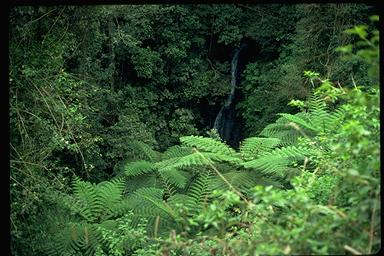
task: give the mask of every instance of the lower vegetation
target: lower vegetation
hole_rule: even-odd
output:
[[[381,249],[380,144],[379,33],[375,24],[379,19],[368,6],[351,4],[266,5],[240,5],[154,5],[74,7],[14,7],[10,13],[9,75],[10,91],[10,138],[11,254],[18,255],[204,255],[374,254]],[[229,88],[229,58],[228,51],[244,40],[257,43],[257,60],[250,58],[242,68],[240,83],[242,97],[236,108],[243,121],[243,137],[238,148],[228,146],[212,127],[214,107],[223,103]]]

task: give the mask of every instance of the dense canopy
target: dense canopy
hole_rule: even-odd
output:
[[[379,58],[378,9],[364,4],[340,3],[336,4],[193,4],[62,6],[14,6],[9,13],[9,71],[11,246],[11,255],[175,255],[371,254],[381,249],[380,186]]]

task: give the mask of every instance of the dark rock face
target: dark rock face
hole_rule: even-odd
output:
[[[225,103],[220,110],[216,118],[213,128],[215,128],[222,139],[230,145],[237,148],[240,139],[240,124],[236,115],[235,107],[238,100],[236,87],[238,83],[239,78],[238,65],[240,53],[247,45],[246,43],[242,43],[240,47],[235,50],[231,63],[231,89],[229,94]]]
[[[223,106],[219,113],[220,117],[218,115],[218,117],[215,123],[215,127],[213,128],[216,128],[218,133],[223,140],[233,147],[237,147],[240,139],[240,128],[239,124],[236,119],[235,104],[232,104],[227,107],[228,106]]]

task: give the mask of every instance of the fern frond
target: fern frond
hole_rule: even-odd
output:
[[[174,194],[167,201],[170,206],[170,207],[175,208],[177,205],[178,204],[184,205],[187,199],[189,199],[189,196],[185,194]]]
[[[155,188],[140,188],[134,192],[133,199],[131,202],[135,213],[139,214],[143,216],[158,216],[156,215],[167,217],[177,218],[177,215],[162,198],[163,194],[163,190]]]
[[[164,188],[164,193],[163,198],[166,202],[168,198],[176,193],[176,186],[171,183],[164,177],[160,175],[160,179],[162,186],[163,190]]]
[[[311,111],[311,119],[313,120],[313,124],[317,127],[318,127],[318,132],[323,132],[321,133],[327,132],[331,132],[335,130],[341,123],[343,118],[344,118],[345,112],[343,109],[337,109],[337,110],[333,112],[329,112],[322,110]]]
[[[298,137],[303,136],[300,132],[288,124],[292,121],[289,121],[286,117],[282,116],[275,121],[277,122],[267,125],[260,133],[260,135],[263,136],[271,138],[277,138],[281,140],[280,145],[283,146],[287,146],[294,145],[297,141]],[[294,115],[299,118],[306,120],[305,119],[307,118],[307,114],[303,112],[301,112]],[[305,128],[301,128],[306,132],[309,131]]]
[[[111,207],[111,209],[104,219],[108,221],[109,220],[113,218],[119,217],[124,215],[128,213],[132,208],[131,206],[131,202],[125,198],[122,198],[119,202]]]
[[[181,157],[188,155],[192,153],[192,151],[190,147],[180,146],[181,145],[176,145],[167,149],[163,154],[163,159],[168,159],[172,158]]]
[[[267,178],[263,176],[256,172],[245,170],[241,171],[233,171],[222,174],[230,184],[242,192],[246,192],[250,189],[257,185],[261,185],[266,186],[272,185],[276,187],[282,187],[282,185],[279,181],[281,179],[274,179],[274,177],[269,177]],[[218,190],[223,190],[225,191],[229,189],[227,184],[219,177],[213,176],[209,184],[209,191]]]
[[[210,164],[210,160],[202,155],[202,154],[195,152],[194,153],[181,157],[177,157],[161,161],[161,162],[156,163],[156,166],[160,169],[170,169],[186,167],[197,166],[202,166]]]
[[[206,166],[215,162],[227,162],[237,164],[242,160],[237,157],[232,156],[218,153],[202,152],[194,152],[194,153],[181,157],[172,158],[165,160],[155,164],[159,170],[166,169],[174,169],[197,166]]]
[[[263,129],[260,133],[259,135],[267,137],[279,138],[275,135],[278,133],[285,130],[286,128],[284,124],[276,123],[272,123],[270,124],[269,124],[265,127]]]
[[[183,144],[191,147],[195,147],[198,149],[214,153],[219,153],[225,155],[235,156],[236,155],[236,151],[224,143],[214,139],[200,136],[196,136],[193,135],[189,136],[185,136],[180,138],[180,140]]]
[[[321,96],[315,92],[311,94],[307,101],[307,105],[309,112],[326,111],[327,111],[327,106],[323,98],[319,97]]]
[[[287,167],[295,160],[300,160],[304,159],[306,155],[310,155],[312,153],[308,150],[306,150],[292,146],[288,146],[290,147],[278,148],[271,152],[267,153],[256,159],[244,163],[243,166],[246,168],[252,168],[257,169],[264,174],[270,174],[279,176],[283,178],[286,174]]]
[[[132,176],[128,177],[125,181],[125,186],[126,184],[125,191],[128,193],[132,193],[136,190],[142,187],[157,187],[159,184],[158,176],[156,172],[151,172],[138,176]]]
[[[300,127],[305,128],[312,131],[317,131],[317,127],[316,127],[312,124],[310,119],[306,116],[301,117],[297,115],[294,115],[286,113],[280,113],[277,115],[279,115],[283,117],[288,121],[293,122],[300,126]]]
[[[168,168],[164,169],[160,169],[159,171],[159,174],[165,179],[174,185],[179,188],[184,188],[186,184],[187,180],[187,178],[180,173],[181,172],[176,169],[172,168]]]
[[[144,159],[150,161],[156,161],[159,159],[160,155],[160,153],[152,149],[152,147],[145,143],[141,141],[130,141],[128,145],[135,154],[137,154],[137,157],[140,159]]]
[[[68,223],[59,232],[55,234],[51,243],[47,246],[46,250],[49,255],[85,255],[89,256],[93,255],[96,248],[99,244],[97,237],[98,232],[92,225],[84,223]]]
[[[281,140],[280,145],[283,146],[287,146],[295,144],[297,141],[298,137],[302,136],[299,132],[291,127],[288,127],[286,123],[273,123],[268,125],[261,131],[260,135],[263,136],[271,138],[277,138]]]
[[[233,186],[238,189],[244,187],[251,187],[255,185],[253,179],[252,180],[253,173],[248,171],[232,171],[230,172],[224,173],[222,174],[229,183]],[[229,189],[228,184],[223,181],[223,179],[217,176],[213,176],[210,181],[209,184],[209,190],[213,191],[214,190],[227,190]]]
[[[124,191],[125,187],[125,182],[121,179],[114,179],[116,180],[102,182],[98,184],[97,183],[96,190],[98,197],[98,199],[103,207],[101,213],[103,216],[107,216],[113,214],[121,203],[122,199],[122,195]]]
[[[200,172],[190,186],[187,192],[188,197],[185,201],[185,205],[190,209],[195,212],[197,212],[201,209],[203,205],[207,200],[207,194],[209,191],[209,187],[208,189],[209,183],[210,173],[208,172]]]
[[[199,152],[203,157],[209,160],[209,162],[225,162],[234,164],[238,164],[242,162],[242,161],[239,157],[235,156],[226,155],[219,153],[200,152]]]
[[[125,164],[125,174],[128,176],[135,176],[140,175],[154,171],[156,168],[154,164],[150,162],[144,160],[141,160],[133,162]]]
[[[281,143],[281,140],[277,138],[266,138],[256,137],[252,137],[246,139],[240,143],[240,153],[244,159],[248,160],[254,158],[259,154],[265,152],[267,152],[275,147]]]
[[[70,208],[78,213],[85,219],[90,222],[95,221],[98,215],[102,208],[94,185],[88,182],[81,181],[78,177],[75,177],[72,183],[75,199],[75,206]]]
[[[269,174],[276,175],[281,177],[285,175],[284,171],[290,162],[288,158],[286,157],[277,157],[273,155],[268,154],[251,161],[244,163],[243,167],[248,168],[252,168],[257,169],[263,174]]]

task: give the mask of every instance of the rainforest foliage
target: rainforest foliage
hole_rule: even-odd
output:
[[[188,5],[15,6],[9,11],[9,70],[11,255],[231,255],[310,254],[373,254],[381,248],[379,79],[379,38],[377,9],[367,4],[338,4]],[[230,92],[232,75],[236,76],[236,102],[234,122],[239,126],[239,147],[229,146],[212,127]],[[240,47],[236,74],[231,66],[234,51]]]

